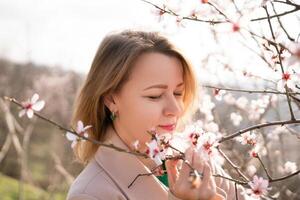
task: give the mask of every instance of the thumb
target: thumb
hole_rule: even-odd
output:
[[[178,171],[177,166],[178,160],[169,160],[171,159],[168,160],[167,159],[165,163],[166,169],[168,176],[169,187],[172,188],[173,188],[174,184],[175,184],[178,177]]]

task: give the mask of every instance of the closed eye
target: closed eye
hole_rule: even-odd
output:
[[[160,96],[148,96],[148,98],[153,99],[157,99],[161,98],[162,95],[158,95]]]
[[[182,93],[174,93],[174,95],[178,96],[182,96],[184,94]]]
[[[157,95],[159,96],[148,96],[148,98],[153,99],[160,99],[162,95]],[[174,93],[175,96],[179,96],[179,97],[184,95],[182,94],[184,93]]]

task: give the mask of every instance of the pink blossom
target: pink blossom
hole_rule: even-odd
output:
[[[202,156],[205,160],[207,160],[212,157],[218,156],[218,152],[217,148],[219,144],[218,142],[218,138],[216,134],[209,132],[207,132],[202,135],[199,141],[197,146],[197,150]]]
[[[198,121],[191,125],[188,125],[186,126],[184,132],[183,130],[182,136],[183,134],[185,138],[186,136],[185,140],[187,140],[190,145],[192,145],[196,146],[198,144],[198,140],[204,132],[202,128],[203,123],[202,125],[201,121]]]
[[[132,145],[135,151],[136,150],[137,151],[139,147],[139,140],[135,140],[132,144]]]
[[[299,42],[297,43],[293,43],[290,45],[290,49],[291,55],[287,60],[289,66],[292,65],[297,64],[295,63],[300,63],[300,44]]]
[[[258,150],[260,150],[256,147],[254,148],[249,151],[249,155],[254,158],[257,158],[258,156]]]
[[[153,13],[156,17],[158,21],[159,22],[161,22],[163,19],[165,13],[166,13],[165,9],[166,11],[167,7],[168,6],[164,5],[163,4],[162,9],[154,8],[152,11],[152,15]]]
[[[223,97],[224,94],[226,94],[226,91],[225,90],[221,90],[221,89],[216,88],[213,90],[213,94],[216,99],[216,100],[221,101]]]
[[[184,29],[185,25],[183,21],[184,18],[181,16],[177,16],[176,19],[176,23],[178,27],[183,27]]]
[[[232,31],[235,32],[241,31],[240,30],[240,25],[237,23],[232,23]]]
[[[86,138],[88,138],[88,133],[86,132],[87,130],[88,129],[92,127],[91,125],[85,126],[85,128],[83,122],[79,120],[77,123],[76,132],[77,134]],[[70,132],[67,132],[66,135],[67,139],[71,141],[72,141],[71,147],[74,148],[77,142],[77,141],[81,140],[79,139],[81,138],[76,135]]]
[[[190,14],[190,18],[192,18],[197,19],[199,14],[200,14],[198,10],[194,9],[193,9]]]
[[[262,178],[263,177],[257,177],[255,174],[252,181],[248,183],[251,188],[247,190],[248,194],[255,198],[259,198],[263,195],[267,194],[267,190],[268,190],[272,189],[268,187],[269,183],[269,181]]]
[[[168,133],[162,133],[164,134],[159,134],[157,137],[159,146],[160,146],[164,149],[168,148],[168,147],[170,144],[170,142],[173,138],[172,134]]]
[[[191,132],[189,137],[190,139],[192,144],[196,146],[198,142],[198,138],[200,137],[200,134],[196,132],[192,132],[192,134]]]
[[[163,170],[162,166],[159,167],[154,169],[156,170],[152,171],[154,172],[155,176],[161,176],[165,174],[165,170]]]
[[[160,150],[159,145],[157,141],[157,139],[153,139],[149,142],[151,143],[146,143],[146,144],[148,147],[147,151],[146,149],[146,154],[148,154],[151,159],[155,161],[154,162],[158,165],[161,165],[162,164],[162,160],[166,159],[165,158],[165,155],[163,151]]]
[[[23,107],[23,108],[19,113],[19,117],[22,117],[26,113],[28,118],[32,118],[34,114],[34,111],[39,111],[44,107],[45,103],[46,102],[42,100],[38,101],[39,97],[39,95],[35,93],[30,100],[21,103]]]
[[[280,72],[279,71],[281,77],[280,78],[277,84],[277,89],[280,91],[285,91],[285,86],[286,86],[294,91],[296,90],[296,83],[298,82],[298,78],[294,70],[295,69],[289,68],[286,70],[285,70],[283,74]]]
[[[253,145],[253,146],[257,143],[256,139],[256,135],[252,132],[247,132],[243,134],[236,138],[236,140],[240,142],[240,143],[244,145],[246,144]]]

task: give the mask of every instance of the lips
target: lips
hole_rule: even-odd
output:
[[[176,128],[176,124],[170,124],[168,125],[159,125],[159,127],[168,131],[172,131]]]

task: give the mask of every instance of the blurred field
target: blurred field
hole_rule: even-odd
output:
[[[24,199],[62,199],[66,193],[71,182],[83,167],[75,162],[69,142],[65,139],[63,134],[56,128],[40,120],[35,119],[31,120],[25,117],[19,119],[18,114],[19,109],[16,105],[10,104],[6,100],[5,105],[9,112],[4,112],[3,107],[3,103],[0,112],[0,145],[1,149],[0,162],[0,172],[8,176],[0,176],[1,187],[0,199],[19,199],[18,194],[22,191],[18,189],[18,180],[22,178],[24,182],[28,183],[24,190]],[[40,98],[46,101],[46,106],[40,113],[66,127],[69,127],[69,122],[72,109],[73,100],[77,90],[82,80],[82,75],[71,72],[67,72],[57,68],[52,69],[31,64],[20,64],[14,63],[4,60],[0,60],[0,97],[6,96],[13,97],[20,101],[26,100],[36,92],[40,95]],[[12,132],[9,128],[9,124],[14,127]],[[8,116],[12,116],[13,120],[8,120]],[[15,179],[6,178],[11,177]]]
[[[70,143],[61,131],[40,119],[29,120],[27,117],[19,118],[18,113],[20,109],[1,98],[0,103],[0,189],[0,200],[17,199],[48,199],[64,199],[71,183],[81,170],[83,166],[75,162]],[[28,100],[36,91],[46,103],[45,108],[40,112],[45,116],[68,128],[71,115],[74,98],[85,76],[71,71],[65,71],[59,68],[50,68],[46,66],[36,66],[32,63],[22,64],[14,63],[7,60],[0,60],[0,97],[6,96],[13,97],[20,101]],[[274,132],[274,127],[259,130],[259,141],[265,147],[262,159],[274,177],[280,177],[286,175],[283,169],[284,163],[288,161],[299,163],[300,159],[299,150],[299,139],[296,134],[280,131]],[[204,91],[211,96],[216,106],[212,112],[221,132],[227,135],[252,124],[245,116],[240,126],[234,126],[229,116],[231,112],[235,112],[239,108],[222,102],[216,102],[213,98],[211,91]],[[229,141],[221,145],[223,150],[231,160],[241,167],[242,172],[248,173],[248,168],[251,164],[257,168],[257,174],[264,176],[264,171],[258,162],[247,155],[247,147],[243,146],[235,141]],[[279,199],[299,199],[300,191],[299,187],[300,179],[298,175],[284,181],[272,184],[273,189],[271,194],[276,196],[277,192],[281,192]],[[268,108],[262,117],[273,120],[288,118],[287,108],[285,104],[278,104],[276,109]],[[226,161],[224,167],[233,177],[237,175],[230,165]],[[194,120],[199,119],[204,121],[205,117],[199,108],[194,116]],[[245,95],[249,99],[257,99],[261,96]],[[239,94],[233,94],[238,99]],[[296,132],[298,127],[293,127]]]
[[[19,184],[18,180],[9,177],[2,174],[0,174],[0,192],[1,200],[9,200],[18,199],[19,195]],[[41,200],[53,198],[53,199],[62,200],[66,197],[65,193],[62,193],[50,194],[43,190],[39,188],[32,186],[29,184],[25,184],[24,187],[24,199],[29,199],[27,200],[35,199],[39,199]]]

